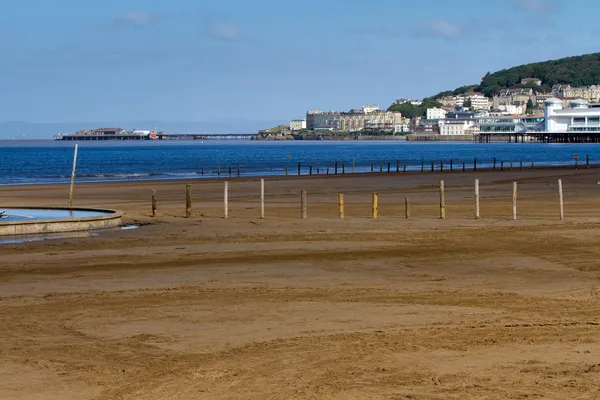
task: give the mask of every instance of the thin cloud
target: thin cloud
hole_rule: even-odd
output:
[[[556,11],[556,5],[554,1],[546,0],[511,0],[512,4],[517,8],[524,11],[540,13],[548,13]]]
[[[137,12],[128,12],[122,13],[118,15],[114,18],[114,24],[118,27],[134,27],[141,28],[150,26],[161,21],[165,19],[165,15],[161,14],[145,12],[135,11]]]
[[[436,20],[430,20],[424,21],[417,25],[414,32],[419,36],[426,36],[444,38],[448,38],[448,39],[460,37],[465,33],[465,28],[461,22],[441,19]]]
[[[213,37],[230,41],[239,41],[242,37],[242,31],[240,26],[232,22],[226,21],[215,21],[209,24],[208,31],[209,35]]]

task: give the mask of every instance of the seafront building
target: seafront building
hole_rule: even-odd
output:
[[[442,108],[428,108],[426,112],[427,119],[430,120],[436,120],[443,119],[446,117],[447,111]]]
[[[392,132],[403,132],[407,123],[402,118],[401,113],[396,112],[380,111],[378,106],[374,105],[366,105],[360,110],[351,110],[347,112],[343,112],[329,111],[325,112],[318,110],[308,111],[306,115],[306,128],[311,131],[316,131],[323,130],[341,132],[377,131]]]
[[[544,131],[549,132],[585,132],[596,131],[600,132],[600,104],[592,104],[582,99],[577,99],[569,102],[570,107],[565,108],[564,101],[554,98],[545,101],[544,112],[545,119],[544,122]]]
[[[304,130],[307,128],[306,119],[295,119],[290,121],[289,129],[293,132],[296,131]]]

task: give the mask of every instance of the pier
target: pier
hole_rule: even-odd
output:
[[[600,131],[577,131],[563,132],[531,131],[529,132],[518,132],[514,133],[500,132],[480,132],[474,136],[474,142],[485,143],[505,141],[509,143],[524,143],[528,142],[547,143],[600,143]]]

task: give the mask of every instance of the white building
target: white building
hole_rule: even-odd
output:
[[[446,117],[447,111],[441,108],[428,108],[426,114],[427,112],[427,117],[425,117],[429,120],[434,120],[443,119]]]
[[[373,104],[367,104],[362,107],[362,109],[365,114],[373,112],[379,111],[379,105]]]
[[[471,120],[440,120],[439,123],[439,127],[440,135],[470,135],[474,134],[477,129],[476,124]]]
[[[293,131],[305,130],[307,126],[306,123],[306,119],[295,119],[290,122],[290,130]]]
[[[565,108],[562,100],[556,98],[552,98],[545,101],[544,106],[544,118],[545,116],[544,130],[548,132],[566,132],[589,131],[600,131],[600,105],[596,104],[590,104],[585,100],[581,99],[577,99],[570,102],[570,108]]]
[[[467,99],[471,101],[471,107],[475,110],[489,110],[490,106],[489,99],[482,94],[480,93],[472,93],[468,94]]]

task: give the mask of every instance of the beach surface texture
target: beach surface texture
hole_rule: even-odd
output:
[[[229,178],[227,220],[224,216],[224,180],[99,183],[75,184],[74,206],[122,210],[126,224],[141,225],[138,229],[108,231],[44,241],[0,245],[0,399],[38,399],[406,399],[600,398],[600,169],[547,169],[517,171],[370,173],[357,175],[265,178],[264,219],[260,218],[260,178]],[[0,207],[67,206],[69,185],[0,186]],[[474,219],[474,178],[479,178],[480,219]],[[564,194],[564,220],[559,219],[558,179],[562,179]],[[186,183],[192,183],[191,217],[186,218]],[[444,181],[444,217],[440,218],[440,180]],[[516,217],[513,221],[513,181],[518,184]],[[301,191],[306,191],[306,220],[301,218]],[[374,193],[378,193],[377,218],[372,218]],[[152,217],[152,190],[156,191],[156,217]],[[339,193],[343,193],[344,218],[340,220]],[[410,218],[405,218],[405,198],[409,198]]]

